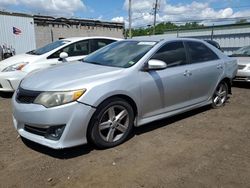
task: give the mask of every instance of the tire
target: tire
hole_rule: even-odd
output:
[[[134,114],[133,109],[129,103],[125,100],[120,98],[112,98],[105,101],[99,105],[90,122],[88,130],[88,140],[92,143],[97,147],[101,149],[114,147],[126,141],[132,130],[133,126],[134,118]]]
[[[223,81],[219,83],[218,86],[217,86],[212,98],[212,107],[215,108],[219,108],[225,105],[226,100],[227,102],[228,96],[228,92],[229,92],[227,83]]]

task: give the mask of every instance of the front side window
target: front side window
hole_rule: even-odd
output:
[[[168,67],[176,66],[185,64],[187,63],[185,49],[182,41],[177,41],[179,42],[174,42],[168,43],[166,44],[157,51],[151,58],[151,59],[155,59],[163,61],[166,63]]]
[[[37,55],[41,55],[51,51],[70,42],[71,41],[63,40],[59,40],[57,41],[56,41],[52,43],[46,45],[46,46],[39,48],[38,49],[27,52],[27,54]]]
[[[208,61],[217,60],[218,58],[218,57],[212,50],[202,43],[198,42],[189,41],[185,43],[187,43],[188,49],[191,59],[191,63],[196,63]]]
[[[69,45],[59,50],[53,54],[49,57],[48,56],[49,60],[51,58],[59,58],[59,56],[61,52],[65,52],[67,53],[69,57],[76,56],[88,55],[89,53],[89,41],[87,40],[82,40],[84,41],[77,42]]]
[[[85,63],[97,64],[99,65],[117,67],[127,68],[132,66],[138,62],[156,43],[157,42],[139,41],[127,41],[123,41],[115,42],[100,49],[87,56],[83,61]]]

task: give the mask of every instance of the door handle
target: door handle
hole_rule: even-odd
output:
[[[184,75],[185,76],[191,76],[192,74],[189,70],[185,70]]]
[[[220,63],[220,65],[217,65],[217,69],[223,69],[223,67]]]
[[[187,70],[184,72],[184,76],[187,76],[188,75],[188,71]]]

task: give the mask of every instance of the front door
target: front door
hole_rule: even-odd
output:
[[[185,49],[182,41],[176,41],[167,43],[162,47],[153,55],[151,59],[155,59],[163,61],[167,63],[167,68],[163,70],[155,70],[144,72],[140,72],[139,74],[141,82],[141,88],[142,104],[143,104],[141,117],[144,118],[168,112],[182,108],[189,105],[190,89],[190,80],[187,73],[186,69],[188,65],[187,60]]]
[[[87,55],[89,54],[89,40],[81,40],[83,41],[76,42],[65,47],[59,50],[51,55],[47,58],[51,66],[65,62],[69,62],[76,61],[82,59]],[[66,59],[66,61],[62,61],[59,57],[61,52],[65,52],[69,55],[68,56]]]

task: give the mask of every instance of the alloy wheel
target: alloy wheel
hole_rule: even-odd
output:
[[[102,139],[106,141],[107,142],[111,142],[109,143],[115,142],[121,139],[128,129],[129,127],[129,116],[128,112],[126,108],[120,105],[115,105],[110,107],[103,113],[103,114],[100,119],[98,127],[99,133]]]
[[[228,93],[227,89],[227,85],[223,83],[219,84],[219,85],[216,90],[213,98],[213,104],[217,107],[219,107],[223,105],[227,99],[227,95]]]

